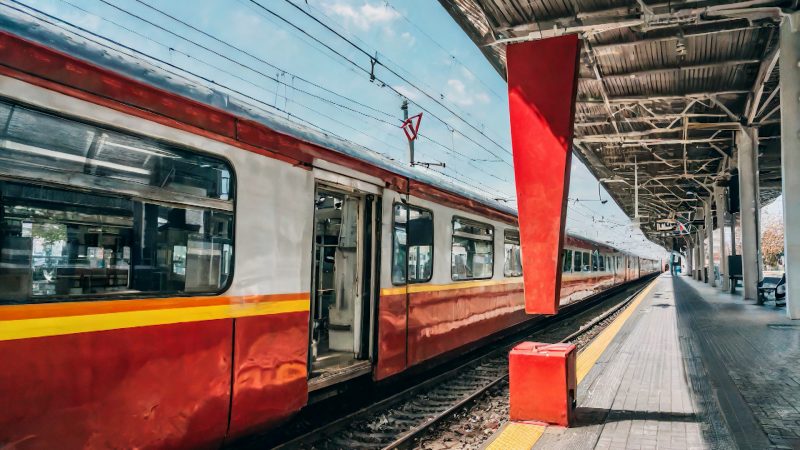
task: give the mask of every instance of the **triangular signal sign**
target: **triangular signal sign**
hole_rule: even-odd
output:
[[[420,126],[423,113],[420,113],[405,120],[400,127],[402,128],[408,140],[411,141],[416,140]]]

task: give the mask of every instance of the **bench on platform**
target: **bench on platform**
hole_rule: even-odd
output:
[[[739,280],[743,280],[742,263],[741,255],[728,255],[728,276],[730,283],[730,293],[734,294]]]

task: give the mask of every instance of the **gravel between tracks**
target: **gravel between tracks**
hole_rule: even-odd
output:
[[[436,426],[428,433],[414,444],[414,448],[426,450],[468,449],[479,449],[502,425],[508,421],[509,405],[509,393],[507,381],[490,389],[479,399]],[[584,347],[626,308],[622,308],[600,322],[592,328],[572,341],[580,350]],[[535,337],[547,342],[547,338],[556,337],[548,334],[543,334]]]

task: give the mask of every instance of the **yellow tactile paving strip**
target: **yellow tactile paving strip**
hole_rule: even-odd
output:
[[[529,450],[538,440],[544,432],[545,426],[539,425],[509,422],[495,439],[486,447],[486,450]]]
[[[594,338],[586,348],[578,354],[576,362],[576,376],[578,384],[583,380],[623,326],[656,284],[655,278],[646,288],[641,291],[627,308],[615,318],[613,322]],[[530,450],[544,433],[546,426],[529,424],[509,422],[484,449],[489,450]]]

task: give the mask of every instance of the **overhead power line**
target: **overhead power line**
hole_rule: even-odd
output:
[[[510,151],[494,140],[450,108],[432,95],[417,86],[402,75],[384,64],[377,58],[376,63],[384,68],[392,74],[403,81],[446,110],[474,130],[483,136],[499,148],[510,155]],[[372,58],[371,54],[351,40],[298,5],[291,0],[283,0],[287,3],[317,23],[331,32],[354,48],[368,57]],[[256,0],[249,1],[261,6]]]
[[[448,50],[433,37],[406,16],[403,12],[399,10],[388,0],[386,0],[386,5],[398,14],[411,26],[431,42],[445,54],[454,61],[455,61],[462,67],[491,93],[496,98],[501,101],[505,101],[505,99],[486,83],[465,64],[451,52]]]
[[[440,106],[502,150],[510,155],[510,152],[457,113],[392,69],[384,65],[359,46],[340,33],[290,1],[285,1],[345,41],[360,52],[368,57],[370,61],[386,69],[395,76],[409,85]],[[388,83],[378,77],[374,73],[332,47],[293,22],[287,19],[269,8],[264,6],[255,0],[250,0],[251,3],[313,40],[346,61],[371,78],[376,80],[399,96],[405,98],[406,96]],[[458,133],[496,158],[501,160],[511,168],[511,164],[492,151],[465,134],[457,130]],[[411,101],[421,109],[448,127],[447,122],[431,111],[418,103]]]
[[[299,80],[335,96],[380,114],[393,118],[394,116],[386,112],[357,101],[282,68],[253,54],[228,43],[196,27],[141,0],[134,0],[144,6],[213,40],[233,50],[246,55],[282,73],[286,73]],[[106,0],[97,0],[102,3],[152,26],[190,44],[198,47],[223,59],[260,75],[273,81],[327,102],[333,102],[332,100],[318,96],[312,93],[293,87],[273,76],[256,69],[204,45],[194,40],[189,39],[182,35]],[[340,104],[336,105],[362,115],[368,114]],[[86,11],[78,6],[73,7]]]
[[[201,75],[178,66],[154,56],[128,46],[122,43],[79,26],[66,20],[58,18],[36,8],[23,4],[16,0],[11,0],[16,4],[89,35],[109,42],[132,53],[127,53],[118,49],[112,49],[135,59],[138,55],[179,71],[213,85],[219,86],[235,94],[248,99],[293,118],[314,128],[326,134],[351,142],[347,139],[338,134],[304,118],[238,90],[224,85]],[[121,28],[127,31],[194,60],[251,85],[272,95],[277,93],[214,65],[171,47],[137,31],[106,18],[92,13],[65,0],[61,1],[77,9]],[[317,110],[300,103],[294,102],[298,106],[367,137],[402,152],[405,150],[367,134],[362,130],[357,129]],[[70,33],[70,31],[54,22],[36,16],[12,6],[6,6],[12,9]],[[466,156],[429,137],[424,137],[437,145],[448,154]],[[82,35],[88,41],[107,48],[111,48],[102,42]],[[369,118],[394,127],[391,123],[370,115],[365,115]],[[325,98],[313,95],[312,96],[340,107],[344,107]],[[470,186],[482,191],[489,187],[479,188],[462,181],[465,186]],[[397,159],[382,152],[375,152],[393,160]],[[183,75],[166,70],[166,72],[178,77]],[[490,174],[477,167],[482,173]]]
[[[129,11],[103,0],[101,2],[190,44],[200,48],[279,84],[290,87],[287,83],[222,54],[217,51]],[[206,65],[236,78],[257,88],[268,92],[277,96],[277,92],[268,91],[260,86],[207,62],[155,40],[151,37],[138,32],[107,18],[99,16],[71,3],[67,0],[61,0],[77,9],[106,21],[137,35],[198,61]],[[243,50],[187,23],[140,0],[134,0],[146,7],[198,32],[229,48],[247,55],[272,67],[282,71],[282,69],[266,60]],[[340,103],[295,87],[290,86],[295,90],[311,97],[358,114],[386,125],[393,127],[397,125],[368,113],[354,109]],[[468,159],[468,164],[483,173],[501,181],[507,181],[486,170],[469,163],[470,157],[451,148],[432,138],[423,134],[419,135],[427,139],[436,145],[447,154]],[[342,122],[300,103],[295,104],[365,136],[401,152],[405,150],[395,145],[390,144]],[[327,92],[392,118],[392,115],[346,97],[336,92],[318,85],[290,72],[285,72],[314,86],[318,86]],[[402,122],[398,117],[397,122]]]
[[[132,53],[127,53],[117,48],[113,48],[99,41],[85,36],[81,36],[86,40],[100,46],[111,49],[132,58],[138,58],[139,55],[189,75],[211,85],[218,86],[245,99],[251,100],[262,106],[275,110],[310,126],[324,133],[355,145],[359,145],[317,124],[297,115],[238,90],[216,82],[208,78],[138,50],[65,20],[51,15],[36,8],[23,4],[17,0],[10,1],[53,20],[67,25],[89,35],[109,42]],[[28,12],[9,5],[4,5],[9,8],[65,31],[72,32],[57,23],[34,15]],[[311,111],[336,122],[336,120],[318,111],[308,108]],[[180,73],[165,70],[166,73],[183,78]],[[259,106],[242,102],[248,106],[259,108]],[[374,152],[387,157],[386,153]]]
[[[380,52],[374,47],[362,39],[356,34],[349,32],[348,29],[335,19],[310,3],[306,1],[304,6],[322,16],[340,29],[342,34],[349,36],[354,40],[361,43],[363,47],[368,49],[370,54],[375,54],[374,59],[380,59],[383,64],[391,63],[395,70],[401,71],[427,88],[432,92],[441,91],[434,88],[427,82],[417,77],[402,65],[397,63],[387,56],[385,52]],[[501,103],[505,101],[501,98],[466,66],[458,60],[455,56],[443,49],[443,47],[415,24],[409,20],[406,16],[391,5],[388,1],[384,0],[384,7],[393,10],[420,33],[431,39],[435,46],[441,49],[447,55],[451,68],[455,66],[454,62],[460,63],[465,70],[472,78],[483,84]],[[485,126],[469,112],[455,104],[453,107],[471,119],[477,120],[483,131]],[[443,101],[448,97],[443,91],[438,94]]]

